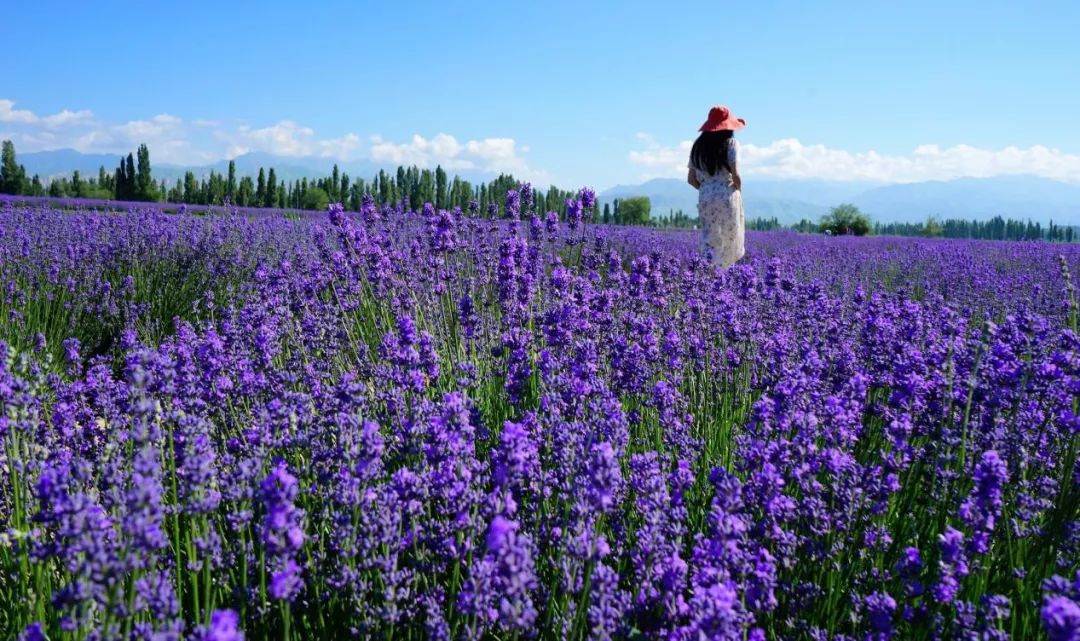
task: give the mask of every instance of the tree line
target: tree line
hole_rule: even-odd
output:
[[[5,140],[0,151],[0,194],[106,199],[125,201],[158,202],[269,208],[320,210],[335,201],[357,211],[366,195],[378,202],[399,204],[418,211],[428,201],[440,209],[477,207],[481,216],[502,216],[506,192],[519,186],[519,182],[509,173],[476,185],[455,175],[451,178],[440,165],[433,169],[400,166],[393,172],[381,170],[369,180],[351,177],[334,165],[330,175],[314,179],[280,180],[274,168],[260,168],[257,176],[238,176],[235,161],[230,161],[224,174],[211,169],[207,176],[199,177],[189,170],[172,185],[153,179],[149,150],[145,144],[120,159],[113,172],[100,166],[97,177],[83,177],[77,169],[70,176],[50,179],[46,184],[38,175],[28,176],[24,166],[18,164],[13,141]],[[1074,227],[995,217],[986,221],[928,218],[924,223],[874,223],[854,205],[841,203],[818,221],[804,219],[787,228],[804,233],[825,233],[833,235],[889,235],[998,240],[1042,240],[1054,242],[1080,242],[1080,230]],[[669,210],[668,214],[653,217],[649,197],[626,197],[604,204],[595,221],[602,224],[641,225],[669,228],[696,228],[699,221],[680,210]],[[567,201],[577,193],[552,186],[534,193],[535,209],[540,212],[553,211],[565,218]],[[747,220],[747,229],[767,231],[786,228],[774,217]]]
[[[1074,226],[1057,225],[1051,220],[1046,228],[1038,221],[1009,219],[997,216],[985,221],[953,219],[942,220],[932,216],[922,223],[894,223],[874,225],[874,233],[892,235],[995,240],[1040,240],[1054,242],[1073,242],[1080,239]]]
[[[243,207],[320,210],[333,202],[340,202],[350,209],[358,210],[365,196],[371,196],[376,202],[401,204],[416,211],[429,202],[439,209],[477,207],[480,216],[502,216],[507,192],[519,187],[519,181],[507,173],[476,185],[457,176],[450,177],[441,166],[431,169],[400,166],[394,172],[380,171],[370,179],[352,178],[335,164],[330,175],[315,179],[280,180],[274,168],[260,168],[256,176],[238,176],[235,161],[230,161],[224,174],[211,169],[206,177],[198,177],[189,170],[172,185],[153,179],[149,151],[146,145],[140,145],[136,153],[121,157],[113,173],[101,167],[96,178],[84,178],[77,169],[70,177],[53,178],[45,185],[37,175],[27,179],[25,168],[17,163],[13,143],[5,140],[0,175],[0,193],[20,195],[108,199],[130,201],[220,205],[228,203]],[[650,200],[643,196],[618,199],[604,204],[595,221],[607,224],[650,225],[665,227],[692,227],[697,221],[677,210],[653,220]],[[535,209],[540,212],[554,211],[565,218],[567,201],[578,193],[552,186],[545,190],[536,190],[533,195]]]
[[[956,219],[939,220],[935,215],[920,223],[876,223],[852,204],[842,204],[834,208],[818,222],[803,219],[789,228],[804,233],[824,233],[834,235],[865,235],[869,234],[935,238],[1067,242],[1080,241],[1080,232],[1076,227],[1058,225],[1051,221],[1046,228],[1039,222],[1029,220],[1025,221],[997,216],[985,221]],[[753,227],[761,229],[775,229],[780,227],[775,218]]]
[[[651,201],[647,196],[636,196],[616,199],[609,203],[604,203],[602,209],[598,212],[596,222],[607,224],[632,225],[645,225],[662,228],[668,228],[689,229],[697,226],[697,217],[691,218],[680,209],[669,208],[667,214],[653,215]]]
[[[259,169],[257,176],[238,176],[235,161],[231,160],[225,174],[210,169],[208,176],[198,177],[189,170],[171,186],[163,180],[154,181],[148,147],[141,144],[136,153],[122,157],[113,172],[101,167],[96,177],[83,177],[77,169],[71,176],[51,179],[47,184],[38,176],[27,177],[25,167],[18,164],[13,142],[3,141],[0,162],[0,193],[16,195],[108,199],[127,201],[180,203],[204,205],[223,205],[230,203],[237,206],[321,210],[334,201],[358,211],[365,196],[371,196],[376,202],[398,204],[417,210],[430,201],[438,209],[477,207],[480,215],[502,216],[507,191],[519,187],[519,181],[509,174],[501,174],[491,181],[474,184],[455,175],[451,178],[441,166],[431,169],[400,166],[393,172],[381,170],[369,180],[351,177],[335,164],[330,175],[314,179],[281,180],[273,167]],[[567,200],[576,196],[577,192],[552,186],[534,193],[534,205],[538,212],[554,211],[565,217]]]

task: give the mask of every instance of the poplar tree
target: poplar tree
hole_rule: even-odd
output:
[[[156,199],[154,184],[151,174],[151,169],[149,155],[149,150],[145,144],[141,144],[137,150],[138,160],[138,166],[137,173],[135,177],[135,187],[134,191],[136,199],[144,201],[151,201]],[[129,154],[129,164],[131,157]]]
[[[447,208],[447,175],[440,165],[437,165],[435,172],[435,205],[437,209],[443,209]]]
[[[71,183],[72,191],[72,195],[75,197],[82,197],[84,194],[84,183],[81,178],[79,170],[74,170]]]
[[[235,160],[230,160],[228,166],[228,176],[226,184],[225,195],[231,202],[235,201],[237,186]]]
[[[13,142],[9,140],[5,140],[2,144],[2,151],[0,161],[0,193],[13,194],[20,194],[22,185],[22,177],[19,166],[16,160],[16,154]]]
[[[263,168],[260,167],[257,180],[257,184],[254,196],[256,206],[263,206],[266,200],[266,177]]]
[[[276,205],[277,199],[277,181],[274,168],[270,167],[265,194],[265,207],[272,207]]]
[[[240,206],[251,206],[254,195],[254,185],[250,176],[244,176],[239,182],[237,192],[237,204]]]
[[[190,203],[194,203],[197,198],[198,186],[196,182],[194,174],[190,171],[185,173],[183,195],[184,202]]]
[[[125,165],[125,199],[130,200],[134,200],[136,193],[136,172],[133,154],[129,153],[126,158]]]

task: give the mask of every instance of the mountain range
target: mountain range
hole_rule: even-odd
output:
[[[987,178],[959,178],[955,180],[889,184],[849,181],[775,180],[743,179],[744,205],[747,218],[777,218],[781,224],[791,224],[803,219],[817,220],[834,206],[846,202],[854,204],[878,222],[924,222],[931,214],[943,219],[986,220],[994,216],[1059,224],[1080,224],[1080,185],[1036,176],[1007,175]],[[666,215],[672,210],[681,210],[691,216],[696,215],[697,193],[684,180],[660,178],[637,185],[619,185],[599,194],[604,203],[619,198],[644,195],[651,199],[653,216]]]
[[[304,178],[321,178],[329,175],[334,164],[338,164],[339,170],[353,177],[361,177],[367,180],[375,176],[381,168],[391,172],[397,167],[367,159],[342,161],[314,156],[282,156],[260,152],[252,152],[237,156],[234,160],[238,176],[256,176],[260,168],[268,169],[273,166],[277,180],[290,182]],[[18,163],[24,165],[29,175],[37,174],[44,180],[69,175],[78,169],[84,178],[96,177],[102,165],[110,173],[115,170],[121,158],[121,154],[88,154],[68,149],[34,152],[20,152],[17,156]],[[151,156],[153,177],[157,180],[165,180],[170,185],[190,171],[199,179],[207,177],[212,170],[220,174],[227,174],[229,160],[223,160],[204,165],[183,165],[155,162]],[[496,175],[489,172],[465,170],[455,170],[448,172],[474,182],[493,179]]]
[[[984,220],[994,216],[1066,224],[1080,224],[1080,185],[1035,176],[1012,175],[987,178],[959,178],[955,180],[889,184],[857,181],[792,180],[748,178],[744,179],[744,201],[747,218],[776,218],[784,225],[804,219],[817,220],[837,204],[851,202],[879,222],[924,222],[928,216]],[[696,215],[697,193],[682,179],[657,178],[640,184],[614,186],[598,194],[601,203],[609,203],[616,198],[645,195],[651,199],[653,216],[662,216],[679,209],[692,217]],[[46,178],[70,175],[76,168],[86,177],[94,177],[102,166],[112,173],[121,156],[117,154],[88,154],[68,149],[18,154],[18,160],[30,173]],[[335,160],[317,157],[288,157],[256,152],[235,157],[238,175],[256,175],[260,167],[273,167],[279,180],[285,181],[328,176]],[[195,167],[154,162],[152,175],[171,184],[190,170],[201,179],[212,170],[224,174],[229,166],[225,160]],[[336,162],[343,173],[369,179],[381,169],[396,169],[370,159]],[[451,171],[474,183],[494,179],[494,174],[477,170]]]

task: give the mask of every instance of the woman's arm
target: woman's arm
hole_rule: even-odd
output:
[[[690,185],[696,189],[700,189],[700,181],[697,179],[696,174],[694,169],[690,168],[688,171],[687,181]]]
[[[741,176],[737,173],[733,173],[732,176],[733,185],[736,190],[741,190]]]

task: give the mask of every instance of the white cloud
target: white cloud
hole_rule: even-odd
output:
[[[27,124],[39,123],[49,128],[54,128],[90,122],[93,116],[92,112],[86,110],[72,111],[65,109],[55,114],[41,117],[29,110],[14,109],[15,102],[9,99],[0,99],[0,122]]]
[[[93,117],[92,111],[87,110],[71,111],[66,109],[54,114],[41,119],[44,124],[49,127],[60,127],[81,124],[90,122]]]
[[[14,140],[19,151],[31,152],[50,149],[71,148],[84,153],[128,153],[144,142],[149,147],[154,161],[178,164],[201,164],[254,152],[294,157],[313,156],[343,161],[367,158],[390,165],[405,164],[431,168],[441,165],[449,171],[511,172],[520,177],[540,183],[551,180],[547,173],[530,166],[525,157],[529,149],[508,136],[461,140],[444,132],[429,138],[419,134],[400,142],[374,135],[366,138],[352,132],[335,137],[321,137],[313,128],[291,120],[283,120],[261,127],[242,122],[201,119],[186,120],[172,114],[159,114],[149,118],[110,123],[97,118],[88,110],[64,110],[49,116],[41,117],[28,110],[15,109],[13,100],[0,100],[0,122],[10,123],[11,134],[5,137]]]
[[[198,149],[193,146],[190,139],[191,127],[181,118],[168,114],[160,114],[144,120],[134,120],[119,124],[109,124],[95,123],[73,138],[65,138],[68,142],[39,146],[43,148],[54,148],[58,146],[67,146],[84,153],[129,153],[142,143],[150,148],[154,161],[173,163],[206,163],[218,159],[219,155],[204,149]]]
[[[421,167],[432,167],[440,165],[449,170],[462,170],[475,169],[492,172],[512,172],[516,175],[536,181],[549,179],[547,172],[532,169],[520,154],[515,140],[511,138],[490,138],[460,142],[453,136],[440,132],[430,139],[415,133],[409,142],[401,143],[390,142],[377,135],[372,137],[371,156],[374,160],[397,164],[414,164]],[[521,153],[525,152],[528,147],[521,147]]]
[[[670,174],[677,175],[680,171],[685,175],[688,156],[692,145],[692,141],[684,141],[675,146],[670,147],[660,145],[650,134],[638,132],[634,137],[646,147],[641,150],[632,150],[628,156],[632,163],[646,167],[653,176]]]
[[[6,99],[0,99],[0,122],[19,123],[33,123],[38,120],[37,116],[31,111],[27,110],[18,110],[14,109],[14,102]]]
[[[320,139],[312,128],[304,126],[290,120],[284,120],[267,127],[258,128],[242,125],[234,130],[229,129],[218,123],[213,125],[214,135],[217,139],[229,143],[225,155],[230,158],[256,151],[291,157],[316,156],[341,160],[349,160],[355,158],[362,149],[362,139],[355,133],[348,133],[338,138]],[[212,125],[201,125],[208,128]]]
[[[271,126],[255,129],[245,125],[240,127],[236,135],[250,150],[267,152],[287,156],[304,156],[312,153],[314,132],[311,128],[301,126],[289,120],[283,120]]]
[[[1006,174],[1028,174],[1072,182],[1080,182],[1080,156],[1040,145],[1023,148],[1011,146],[996,150],[960,145],[944,148],[934,144],[922,144],[908,154],[898,155],[883,154],[872,150],[855,152],[827,147],[823,145],[805,145],[795,138],[777,140],[763,146],[740,142],[739,155],[741,170],[745,175],[792,179],[855,180],[889,182],[914,182],[928,180],[946,180],[965,176],[984,177]],[[645,169],[644,177],[670,176],[679,177],[684,176],[692,141],[684,141],[672,146],[661,145],[647,134],[637,134],[636,138],[644,148],[629,152],[629,161]]]
[[[353,133],[349,133],[344,136],[334,139],[322,140],[317,143],[319,154],[322,157],[344,160],[353,158],[360,147],[362,142],[360,137]]]
[[[441,132],[429,140],[415,133],[409,142],[397,144],[386,141],[377,135],[372,137],[371,157],[376,160],[391,162],[395,164],[415,164],[422,167],[433,166],[439,164],[465,166],[462,168],[470,168],[474,166],[471,160],[460,155],[463,149],[454,137]]]
[[[184,123],[180,118],[167,114],[159,114],[148,120],[134,120],[117,126],[113,129],[117,135],[130,141],[138,141],[142,142],[159,141],[184,134]]]

